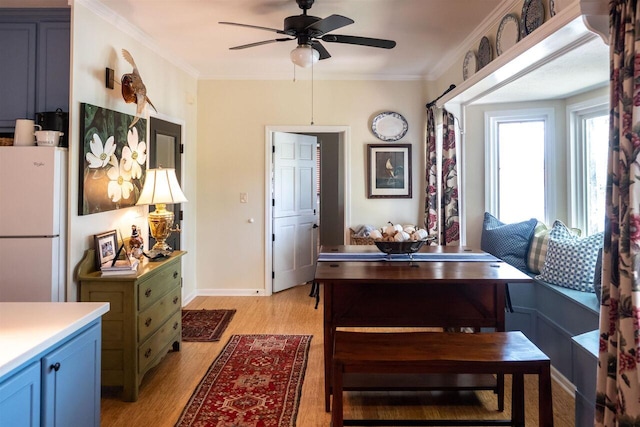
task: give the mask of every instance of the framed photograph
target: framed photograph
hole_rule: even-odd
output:
[[[106,263],[114,260],[118,251],[118,244],[116,234],[116,230],[112,230],[104,233],[94,235],[96,258],[96,270],[99,271],[101,266]]]
[[[396,144],[392,145],[376,144],[368,144],[367,167],[368,183],[368,198],[412,198],[411,167],[411,144]]]

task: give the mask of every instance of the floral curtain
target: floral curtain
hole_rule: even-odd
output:
[[[640,297],[640,193],[640,156],[640,27],[640,16],[637,0],[610,0],[610,47],[611,71],[610,94],[610,126],[605,233],[602,278],[602,300],[600,310],[600,338],[597,383],[595,425],[600,426],[630,426],[640,425]]]
[[[458,200],[458,183],[456,147],[455,118],[452,114],[443,109],[442,124],[441,160],[438,164],[438,146],[436,124],[434,108],[427,108],[426,166],[425,225],[430,237],[436,237],[438,242],[443,245],[460,245],[460,232]]]

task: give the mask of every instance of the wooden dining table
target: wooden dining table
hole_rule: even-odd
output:
[[[488,329],[498,331],[505,331],[505,290],[508,283],[522,283],[531,281],[530,277],[516,268],[478,249],[458,246],[424,246],[412,256],[383,254],[375,246],[361,245],[323,246],[320,251],[315,273],[315,281],[323,285],[324,325],[325,410],[330,412],[330,404],[334,334],[337,328],[404,328],[423,327]],[[437,380],[430,384],[407,382],[406,377],[396,384],[384,384],[390,379],[384,378],[382,384],[371,378],[355,378],[352,384],[345,382],[345,390],[359,390],[478,389],[493,389],[499,396],[499,410],[503,409],[503,378],[483,380],[476,378],[457,378],[448,381],[432,376]]]

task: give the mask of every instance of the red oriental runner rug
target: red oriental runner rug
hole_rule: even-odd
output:
[[[226,310],[228,309],[207,310],[203,309],[201,310],[182,310],[182,341],[199,342],[206,342],[219,341],[222,335],[236,312],[235,309]]]
[[[292,427],[296,425],[296,419],[312,335],[233,335],[220,354],[213,363],[194,392],[178,421],[176,427],[194,426],[203,427]]]

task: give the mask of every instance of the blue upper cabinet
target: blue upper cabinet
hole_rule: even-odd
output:
[[[0,15],[0,58],[8,59],[0,64],[0,133],[13,133],[16,119],[25,118],[34,119],[37,112],[54,111],[59,108],[68,113],[69,108],[70,44],[70,9],[4,9]]]
[[[37,26],[33,23],[0,23],[0,58],[4,58],[0,67],[0,128],[13,127],[17,118],[32,118],[35,112],[36,100],[36,48]]]

